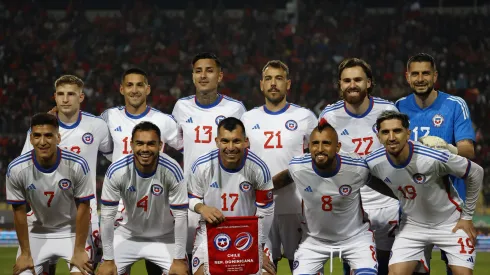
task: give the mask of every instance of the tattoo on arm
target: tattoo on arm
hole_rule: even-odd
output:
[[[273,177],[273,181],[274,189],[275,190],[282,188],[294,182],[290,175],[288,169],[285,170],[277,174]]]

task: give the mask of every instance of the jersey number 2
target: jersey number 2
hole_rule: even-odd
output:
[[[267,139],[264,145],[264,149],[283,148],[281,141],[281,131],[277,131],[275,134],[274,131],[264,131],[264,135],[267,136]],[[277,140],[276,145],[274,145],[270,144],[272,140],[275,136]]]
[[[354,151],[359,155],[362,156],[368,155],[370,152],[371,147],[373,143],[373,137],[365,137],[363,138],[356,138],[352,139],[352,142],[357,145]]]

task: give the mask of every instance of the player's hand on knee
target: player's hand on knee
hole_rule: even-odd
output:
[[[169,275],[188,275],[189,273],[188,264],[186,259],[174,259],[171,266],[169,271]]]
[[[263,260],[262,262],[263,264],[262,268],[268,273],[272,275],[275,275],[276,273],[276,268],[273,262],[271,261],[270,260],[267,254],[264,251],[263,256]]]
[[[31,270],[32,273],[35,274],[34,266],[32,257],[27,255],[23,255],[21,254],[17,259],[15,264],[13,268],[13,274],[16,275],[22,273],[22,272],[27,270]]]
[[[472,220],[467,220],[459,219],[458,223],[456,225],[453,229],[452,232],[454,233],[458,230],[460,229],[464,231],[468,236],[472,242],[472,243],[475,247],[476,243],[477,233],[476,231],[473,223]]]
[[[201,217],[209,223],[216,224],[222,223],[221,222],[225,221],[225,217],[221,211],[214,207],[207,206],[203,206],[201,209]]]
[[[117,268],[114,261],[112,260],[105,260],[99,267],[97,270],[96,275],[117,275]]]
[[[72,259],[70,261],[70,265],[72,266],[76,266],[80,271],[83,275],[93,274],[93,265],[84,249],[83,251],[78,251],[74,252]]]

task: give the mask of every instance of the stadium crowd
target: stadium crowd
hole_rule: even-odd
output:
[[[468,15],[426,14],[410,11],[395,14],[371,15],[351,2],[334,6],[327,3],[317,6],[307,1],[299,6],[297,25],[289,18],[285,18],[267,8],[245,9],[243,18],[238,19],[217,10],[212,17],[209,12],[188,8],[184,17],[167,17],[163,10],[141,3],[121,10],[122,17],[97,17],[91,22],[83,10],[69,4],[65,18],[56,19],[44,9],[34,4],[0,4],[0,183],[0,198],[5,199],[5,174],[7,166],[21,152],[31,116],[36,113],[50,110],[54,105],[52,98],[54,80],[63,74],[75,74],[85,81],[83,111],[99,115],[107,108],[124,104],[119,91],[120,76],[123,71],[133,65],[143,68],[150,74],[149,82],[152,88],[150,102],[153,107],[170,114],[177,99],[195,93],[191,77],[190,62],[195,53],[210,49],[221,58],[225,72],[220,93],[243,101],[248,110],[263,103],[263,98],[259,89],[260,69],[269,59],[280,59],[289,65],[292,75],[292,85],[288,101],[310,108],[318,115],[325,105],[335,102],[339,96],[336,71],[337,64],[346,57],[361,57],[372,65],[376,82],[375,95],[393,101],[409,93],[404,75],[406,59],[413,53],[428,52],[436,58],[439,75],[435,88],[463,97],[469,106],[477,136],[476,161],[485,169],[484,196],[486,203],[490,205],[490,128],[485,126],[490,118],[490,45],[490,17],[477,14]],[[100,157],[100,166],[107,167],[108,163]],[[106,169],[98,169],[100,174]]]

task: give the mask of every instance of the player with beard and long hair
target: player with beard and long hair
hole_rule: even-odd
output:
[[[278,60],[271,60],[263,67],[260,87],[265,99],[265,105],[253,109],[245,113],[241,119],[245,126],[250,143],[250,149],[262,159],[268,166],[273,176],[287,168],[289,162],[294,156],[301,155],[308,146],[309,135],[317,124],[316,117],[310,110],[288,102],[286,96],[291,84],[289,69],[286,64]],[[283,256],[289,260],[291,272],[293,268],[294,253],[298,247],[301,237],[301,202],[299,193],[292,185],[273,194],[276,205],[273,224],[269,236],[271,244],[272,257],[276,265]],[[282,246],[284,253],[280,252]]]
[[[410,119],[411,140],[420,141],[426,145],[432,146],[419,139],[429,136],[435,136],[441,138],[446,142],[456,146],[458,155],[471,159],[475,157],[474,143],[476,138],[467,104],[462,98],[433,89],[438,77],[436,64],[434,59],[431,55],[424,53],[420,53],[413,56],[408,60],[407,65],[406,79],[412,91],[412,94],[397,101],[396,105],[400,111],[408,115]],[[463,179],[451,177],[452,182],[460,197],[464,200],[466,193],[466,185]],[[444,252],[440,255],[447,265],[448,260]],[[421,267],[416,270],[420,273],[425,272]],[[451,275],[451,270],[447,266],[447,273]],[[429,259],[431,248],[426,256]]]
[[[377,138],[375,125],[378,115],[387,110],[397,110],[393,103],[376,97],[371,96],[375,83],[370,65],[361,59],[355,58],[344,59],[338,67],[338,83],[342,100],[326,107],[320,116],[333,126],[337,132],[344,151],[355,153],[363,157],[382,146]],[[399,206],[398,201],[375,191],[367,186],[361,188],[362,207],[368,213],[372,229],[375,233],[376,247],[379,265],[378,274],[388,274],[388,267],[389,255],[394,239],[394,233],[399,217],[398,212]],[[345,264],[345,274],[349,274],[349,267]]]

